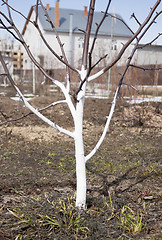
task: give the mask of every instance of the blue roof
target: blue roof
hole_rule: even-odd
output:
[[[74,15],[73,16],[73,32],[78,33],[80,33],[79,29],[85,30],[86,28],[87,19],[88,17],[84,15],[84,11],[71,9],[66,9],[60,8],[59,11],[59,16],[60,26],[55,28],[59,31],[62,32],[69,32],[70,18],[70,14]],[[119,20],[118,19],[114,20],[113,21],[113,27],[112,26],[112,20],[111,16],[107,16],[105,20],[100,29],[99,34],[100,35],[111,35],[111,29],[113,28],[113,33],[114,36],[118,36],[131,37],[132,35],[131,31]],[[49,23],[44,15],[44,11],[40,6],[39,8],[39,14],[38,14],[40,22],[42,26],[45,31],[51,31],[51,27]],[[96,29],[96,23],[99,23],[103,16],[103,13],[99,12],[95,12],[92,27],[92,29],[91,34],[95,33]],[[48,11],[48,12],[50,19],[54,22],[55,13],[55,9],[51,7]],[[121,16],[117,14],[115,14],[115,16],[121,18]]]

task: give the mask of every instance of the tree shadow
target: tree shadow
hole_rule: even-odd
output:
[[[117,176],[116,176],[112,174],[105,174],[107,175],[98,172],[97,170],[92,170],[90,166],[89,167],[87,163],[87,170],[92,173],[102,178],[103,183],[101,188],[98,188],[88,189],[89,192],[94,191],[96,191],[100,193],[101,195],[108,196],[109,194],[110,187],[114,187],[114,192],[116,196],[130,190],[132,187],[140,183],[141,183],[152,175],[152,173],[145,175],[144,174],[140,176],[130,176],[131,173],[138,168],[142,166],[141,165],[128,169],[124,174]],[[120,188],[120,185],[124,184],[124,181],[128,181],[129,182],[128,186],[127,186],[123,189]],[[108,176],[114,176],[116,180],[108,181]]]

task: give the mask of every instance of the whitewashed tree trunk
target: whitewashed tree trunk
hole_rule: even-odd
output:
[[[85,162],[84,149],[84,145],[82,131],[82,112],[81,110],[82,106],[77,106],[77,114],[75,126],[75,149],[76,167],[76,180],[77,184],[76,201],[76,206],[80,208],[85,208],[86,200],[86,169]],[[79,104],[77,105],[82,105],[82,102]]]
[[[76,175],[77,185],[76,202],[76,206],[80,208],[85,208],[86,200],[86,167],[84,151],[83,129],[83,118],[84,106],[85,96],[86,86],[86,82],[85,82],[82,87],[82,89],[79,93],[77,98],[76,111],[76,116],[74,121],[75,125],[75,135],[74,133],[75,139],[75,147],[76,167]],[[82,67],[82,71],[80,73],[81,80],[83,80],[86,75],[87,71]]]

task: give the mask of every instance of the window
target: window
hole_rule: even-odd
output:
[[[80,37],[78,40],[78,48],[83,48],[84,46],[83,37]]]

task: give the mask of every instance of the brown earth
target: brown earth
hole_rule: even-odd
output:
[[[18,104],[6,97],[0,97],[0,122],[8,122],[0,126],[0,240],[14,239],[50,240],[59,239],[161,239],[161,214],[160,210],[161,198],[160,177],[162,167],[161,162],[162,150],[161,146],[162,108],[161,103],[147,103],[136,105],[129,105],[119,100],[116,109],[109,131],[101,147],[96,154],[87,164],[87,209],[79,213],[75,207],[75,191],[76,187],[75,170],[74,147],[72,140],[68,137],[64,136],[45,124],[34,115],[30,115],[18,121],[9,122],[11,119],[17,118],[29,112],[21,102]],[[110,101],[101,99],[86,99],[84,122],[84,139],[86,155],[93,148],[102,132],[110,106]],[[59,105],[42,112],[43,114],[65,128],[72,130],[70,114],[65,105]],[[36,97],[30,101],[32,105],[39,109],[57,100],[54,96],[52,97]]]

